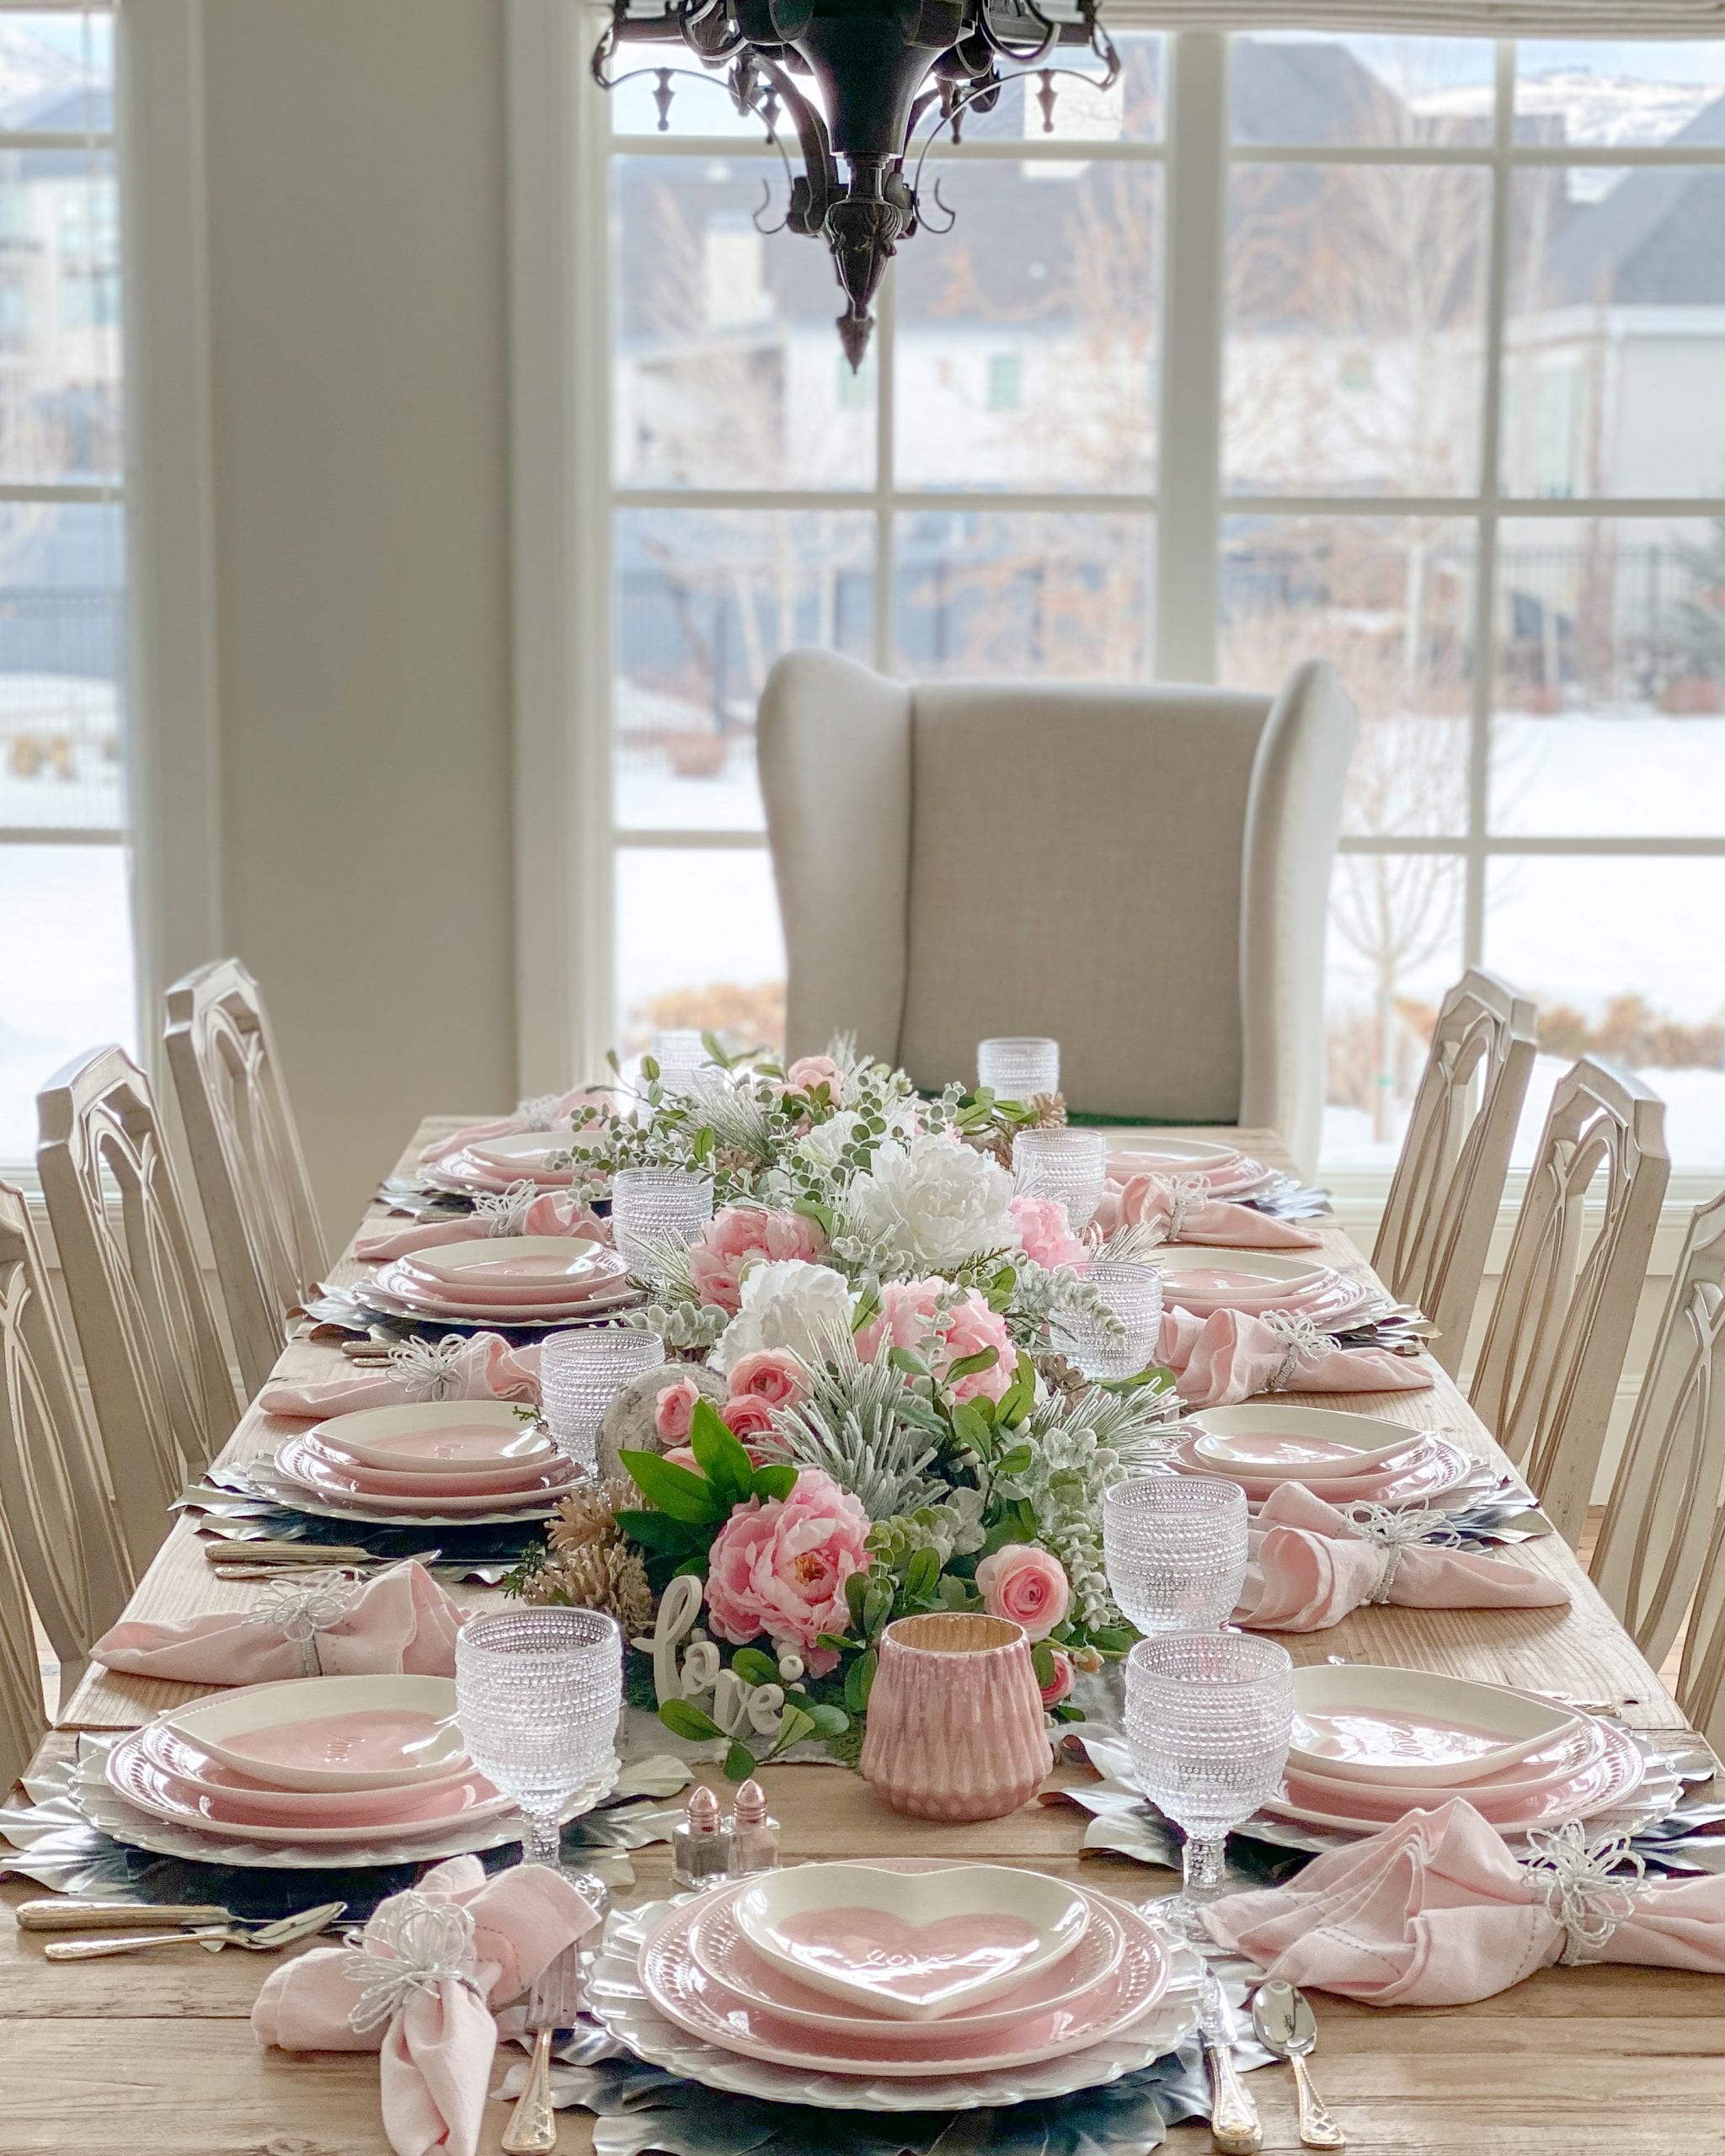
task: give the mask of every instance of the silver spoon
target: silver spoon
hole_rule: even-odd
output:
[[[1304,2147],[1332,2151],[1345,2147],[1346,2135],[1329,2114],[1311,2081],[1305,2063],[1306,2056],[1315,2048],[1318,2036],[1316,2019],[1307,1999],[1292,1985],[1279,1980],[1269,1980],[1258,1988],[1252,2000],[1252,2020],[1255,2035],[1266,2049],[1293,2067],[1298,2098],[1300,2137]]]

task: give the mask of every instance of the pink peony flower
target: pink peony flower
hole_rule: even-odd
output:
[[[773,1428],[773,1410],[768,1401],[756,1396],[745,1395],[730,1398],[719,1407],[718,1413],[729,1429],[740,1439],[772,1433]]]
[[[1018,1225],[1024,1252],[1033,1262],[1045,1267],[1076,1265],[1084,1261],[1087,1254],[1085,1245],[1072,1233],[1065,1209],[1058,1201],[1018,1194],[1010,1201],[1009,1210]]]
[[[1071,1658],[1061,1650],[1055,1649],[1053,1652],[1053,1674],[1049,1683],[1041,1688],[1042,1702],[1045,1708],[1052,1708],[1067,1697],[1075,1684],[1075,1671]]]
[[[871,1363],[884,1348],[900,1347],[926,1354],[937,1380],[956,1362],[990,1347],[996,1349],[996,1360],[991,1368],[966,1375],[953,1387],[953,1396],[962,1401],[982,1395],[998,1400],[1009,1390],[1016,1376],[1016,1357],[1004,1319],[991,1310],[985,1298],[972,1289],[945,1310],[937,1308],[943,1297],[952,1294],[949,1284],[937,1277],[914,1281],[888,1283],[881,1290],[881,1313],[856,1336],[859,1360]]]
[[[1065,1618],[1070,1604],[1070,1586],[1061,1564],[1052,1554],[1035,1545],[1007,1544],[977,1564],[975,1577],[988,1614],[1018,1623],[1033,1642],[1046,1637]]]
[[[663,1387],[657,1395],[654,1418],[655,1432],[667,1447],[686,1444],[690,1435],[694,1409],[697,1402],[704,1396],[692,1379],[686,1378]]]
[[[765,1502],[755,1497],[734,1510],[712,1544],[706,1593],[712,1630],[735,1646],[766,1634],[777,1647],[790,1646],[802,1654],[812,1674],[826,1674],[837,1662],[836,1652],[815,1646],[820,1633],[845,1634],[851,1624],[844,1584],[852,1573],[868,1570],[870,1560],[865,1545],[870,1524],[861,1504],[818,1470],[804,1469],[788,1498]]]
[[[747,1396],[760,1398],[772,1406],[790,1406],[806,1396],[809,1387],[807,1374],[798,1359],[784,1349],[760,1349],[741,1356],[729,1373],[729,1389],[733,1401]]]
[[[702,1302],[734,1313],[740,1309],[741,1275],[749,1265],[761,1260],[815,1262],[826,1251],[826,1237],[816,1223],[799,1214],[730,1204],[720,1209],[690,1251],[690,1271],[695,1289]]]
[[[792,1089],[808,1092],[825,1082],[830,1103],[836,1107],[843,1105],[843,1077],[839,1067],[832,1059],[824,1055],[810,1055],[798,1059],[789,1065],[786,1072],[787,1085]]]

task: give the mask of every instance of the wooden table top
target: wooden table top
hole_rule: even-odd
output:
[[[1725,2147],[1725,1990],[1707,1977],[1604,1967],[1549,1972],[1480,2005],[1443,2011],[1372,2010],[1319,1997],[1318,2080],[1357,2150],[1406,2156],[1473,2156],[1482,2147],[1568,2156],[1669,2156]],[[260,1957],[173,1951],[83,1965],[51,1964],[7,1915],[0,1926],[0,2156],[385,2156],[373,2057],[263,2052],[247,2022],[265,1967]],[[1647,1727],[1681,1727],[1684,1718],[1557,1536],[1520,1545],[1515,1557],[1562,1577],[1573,1597],[1567,1609],[1471,1612],[1367,1608],[1326,1632],[1285,1638],[1298,1662],[1337,1654],[1627,1701],[1626,1717]],[[796,1765],[767,1770],[788,1860],[893,1852],[975,1855],[1068,1875],[1078,1868],[1083,1816],[1071,1806],[1034,1804],[1003,1821],[946,1828],[898,1817],[858,1778],[839,1768]],[[130,1614],[157,1620],[244,1604],[259,1590],[216,1580],[187,1522],[174,1528],[133,1599]],[[200,1689],[94,1673],[77,1688],[61,1718],[67,1729],[130,1727]],[[1434,1365],[1430,1391],[1347,1397],[1346,1405],[1418,1426],[1445,1428],[1485,1460],[1497,1449],[1451,1381]],[[1281,2068],[1252,2076],[1271,2149],[1296,2148],[1291,2080]],[[1104,1853],[1081,1860],[1091,1882],[1135,1900],[1171,1887],[1172,1877]],[[228,1456],[253,1457],[296,1428],[250,1409],[234,1433]],[[335,1349],[297,1341],[285,1349],[279,1372],[302,1380],[331,1375],[341,1365]],[[1357,1275],[1369,1271],[1342,1230],[1325,1224],[1325,1257]],[[566,2156],[589,2156],[592,2140],[585,2114],[565,2114],[560,2144]],[[662,1889],[669,1853],[657,1847],[633,1857],[644,1892]],[[1271,1133],[1215,1133],[1274,1161],[1284,1156]],[[439,1117],[423,1125],[402,1163],[410,1166],[422,1145],[462,1119]],[[1171,2149],[1208,2148],[1207,2130],[1190,2125],[1170,2135]],[[495,2104],[480,2147],[492,2156],[508,2111]],[[40,1890],[9,1883],[0,1889],[4,1908]]]

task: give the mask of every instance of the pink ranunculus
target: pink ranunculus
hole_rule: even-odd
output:
[[[691,1280],[701,1301],[734,1315],[740,1306],[740,1278],[748,1266],[761,1260],[816,1262],[826,1250],[826,1238],[817,1223],[798,1214],[729,1204],[715,1214],[690,1251]]]
[[[820,1634],[844,1635],[851,1627],[844,1583],[852,1573],[868,1570],[869,1519],[860,1503],[820,1470],[804,1468],[788,1497],[782,1501],[752,1498],[733,1513],[712,1544],[706,1593],[712,1630],[735,1646],[766,1634],[777,1646],[791,1646],[802,1654],[812,1674],[826,1674],[837,1663],[836,1652],[816,1646]]]
[[[968,1400],[981,1395],[997,1400],[1009,1390],[1016,1376],[1016,1358],[1007,1324],[979,1293],[971,1289],[943,1310],[938,1308],[943,1298],[952,1295],[951,1285],[937,1277],[888,1283],[880,1290],[880,1314],[856,1335],[859,1360],[871,1363],[882,1350],[898,1346],[925,1354],[937,1379],[942,1379],[953,1364],[991,1347],[997,1352],[994,1365],[962,1378],[953,1389],[955,1399]]]
[[[798,1359],[784,1349],[761,1349],[741,1356],[728,1374],[729,1393],[733,1401],[750,1396],[764,1401],[770,1406],[789,1406],[805,1396],[809,1390],[808,1374]]]
[[[1035,1263],[1049,1268],[1081,1264],[1087,1255],[1085,1245],[1073,1233],[1064,1206],[1057,1201],[1021,1194],[1010,1200],[1009,1210],[1018,1225],[1024,1253]]]
[[[772,1407],[768,1401],[758,1396],[746,1395],[729,1399],[718,1408],[721,1418],[734,1435],[743,1440],[772,1433],[774,1428]]]
[[[836,1107],[843,1105],[843,1076],[839,1066],[831,1058],[818,1054],[802,1057],[792,1062],[786,1070],[787,1085],[791,1088],[808,1093],[825,1082],[831,1105]]]
[[[1065,1699],[1072,1690],[1076,1679],[1072,1659],[1062,1651],[1055,1648],[1053,1652],[1053,1673],[1049,1683],[1040,1688],[1044,1708],[1052,1708]]]
[[[1033,1642],[1046,1637],[1065,1618],[1070,1604],[1070,1585],[1061,1564],[1050,1552],[1033,1545],[1007,1544],[977,1564],[975,1577],[988,1614],[1018,1623]]]
[[[654,1421],[656,1433],[667,1447],[685,1444],[689,1438],[695,1406],[704,1396],[692,1379],[684,1378],[662,1388],[656,1396]]]

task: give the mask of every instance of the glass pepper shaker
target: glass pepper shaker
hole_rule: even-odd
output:
[[[738,1876],[777,1868],[780,1860],[780,1824],[769,1814],[766,1793],[758,1781],[750,1777],[740,1788],[730,1823],[730,1866],[732,1876]]]
[[[702,1784],[692,1790],[687,1801],[685,1819],[672,1828],[673,1879],[681,1888],[700,1890],[725,1878],[730,1868],[732,1833],[729,1823],[724,1818],[718,1797],[712,1789]]]

